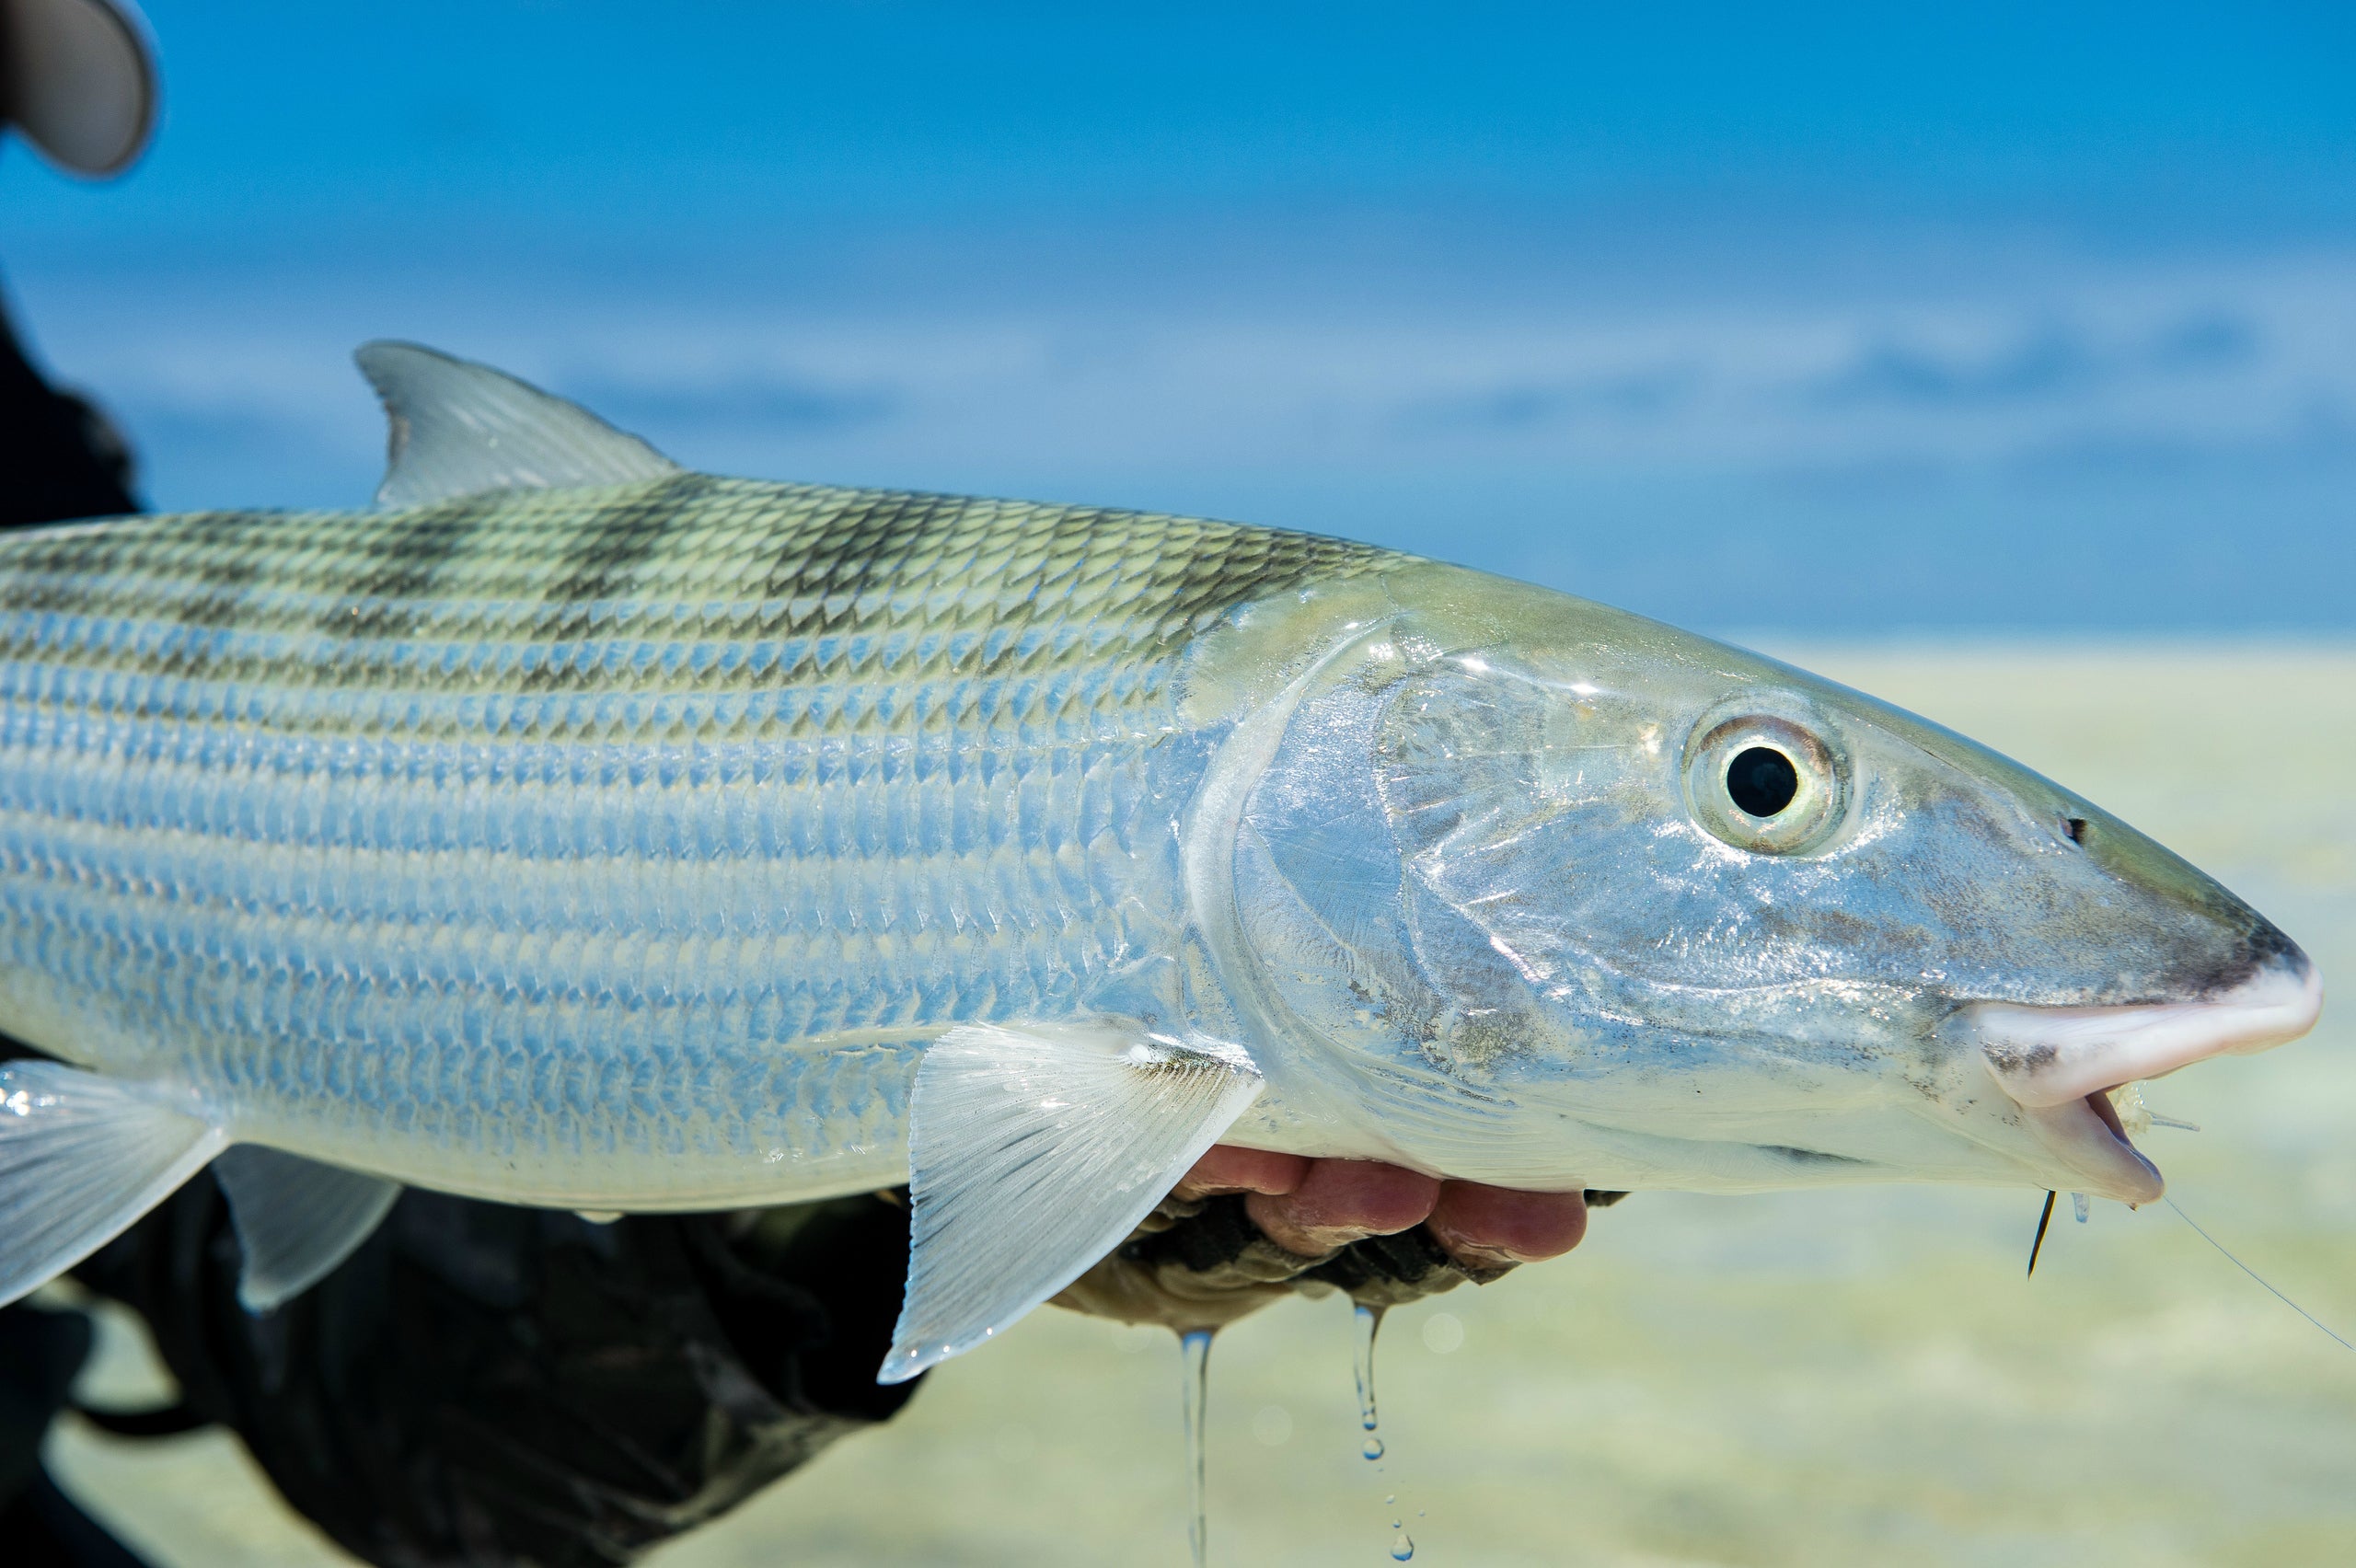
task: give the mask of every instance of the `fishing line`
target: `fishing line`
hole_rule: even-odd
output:
[[[2050,1189],[2045,1199],[2027,1265],[2027,1277],[2032,1278],[2055,1206],[2057,1193]]]
[[[2199,1235],[2230,1262],[2268,1291],[2344,1348],[2356,1352],[2356,1346],[2256,1273],[2189,1216],[2172,1197],[2163,1197],[2163,1201]]]

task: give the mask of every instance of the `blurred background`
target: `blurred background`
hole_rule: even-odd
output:
[[[156,0],[164,121],[145,164],[115,188],[77,188],[13,147],[0,165],[0,260],[50,361],[107,398],[144,456],[150,505],[352,504],[373,485],[382,432],[347,352],[371,335],[417,338],[552,385],[692,465],[733,473],[1127,503],[1345,533],[1511,572],[1706,629],[2321,630],[2348,624],[2356,568],[2356,12],[2343,6],[1051,6],[434,0],[376,7]]]
[[[155,0],[165,116],[144,165],[103,190],[0,152],[0,262],[40,352],[125,427],[152,506],[359,504],[376,481],[381,419],[346,356],[365,337],[405,336],[503,366],[579,399],[690,466],[740,474],[1137,505],[1343,533],[1511,573],[1784,652],[1958,726],[2088,792],[2224,878],[2305,942],[2329,977],[2355,970],[2356,386],[2356,10],[2330,6],[914,6],[473,0],[369,7]],[[1424,1561],[1552,1563],[2342,1563],[2356,1560],[2356,1363],[2158,1209],[2060,1224],[2034,1285],[2021,1281],[2037,1195],[1893,1189],[1727,1201],[1647,1193],[1602,1216],[1577,1257],[1402,1314],[1385,1332],[1385,1471],[1359,1460],[1344,1309],[1292,1303],[1223,1335],[1214,1365],[1211,1485],[1216,1562],[1379,1562],[1403,1517]],[[1174,1346],[1050,1312],[933,1378],[911,1412],[660,1558],[664,1564],[1184,1561]],[[2147,1139],[2188,1208],[2328,1322],[2356,1332],[2356,1054],[2333,1014],[2308,1043],[2160,1085],[2154,1106],[2207,1128]],[[67,1479],[161,1562],[324,1562],[220,1436],[129,1449],[75,1427],[57,1439]],[[127,1340],[102,1376],[144,1376]]]

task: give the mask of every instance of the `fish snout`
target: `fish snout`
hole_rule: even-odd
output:
[[[2043,1007],[2002,1003],[1976,1003],[1964,1015],[1992,1076],[2009,1097],[2029,1110],[2057,1106],[2133,1081],[2156,1078],[2212,1055],[2253,1053],[2304,1036],[2316,1023],[2322,1003],[2321,979],[2303,951],[2291,947],[2269,955],[2240,985],[2196,1000],[2118,1006]]]
[[[2238,985],[2197,1000],[2121,1006],[2050,1007],[1981,1002],[1962,1014],[1992,1078],[2020,1109],[2022,1119],[2047,1152],[2071,1173],[2078,1190],[2131,1204],[2154,1201],[2165,1186],[2157,1168],[2130,1143],[2109,1093],[2122,1085],[2164,1075],[2200,1060],[2226,1054],[2248,1054],[2298,1038],[2314,1027],[2323,1003],[2320,978],[2304,954],[2285,941]]]

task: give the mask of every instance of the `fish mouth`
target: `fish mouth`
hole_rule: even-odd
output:
[[[2073,1174],[2072,1189],[2132,1205],[2154,1201],[2163,1194],[2165,1182],[2155,1165],[2131,1143],[2107,1090],[2060,1105],[2022,1109],[2024,1120],[2043,1147]]]
[[[2321,980],[2304,955],[2294,951],[2268,963],[2239,986],[2196,1001],[2101,1007],[2041,1007],[1984,1002],[1963,1009],[1963,1020],[1978,1042],[1988,1070],[2048,1151],[2087,1184],[2082,1190],[2131,1204],[2155,1200],[2164,1189],[2159,1171],[2127,1138],[2108,1094],[2127,1083],[2156,1078],[2212,1055],[2253,1053],[2299,1037],[2313,1028],[2322,1006]]]
[[[2195,1001],[2104,1007],[2044,1007],[1983,1002],[1964,1009],[1964,1020],[1976,1037],[1991,1071],[2010,1098],[2030,1110],[2056,1106],[2129,1082],[2156,1078],[2215,1055],[2253,1053],[2304,1035],[2316,1023],[2323,997],[2320,978],[2303,955],[2269,964],[2237,986]]]

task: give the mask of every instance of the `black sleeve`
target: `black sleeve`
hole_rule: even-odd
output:
[[[623,1562],[735,1505],[848,1433],[893,1414],[915,1387],[875,1384],[897,1310],[907,1239],[906,1209],[886,1197],[861,1196],[759,1216],[629,1216],[609,1224],[412,1191],[356,1255],[320,1286],[269,1316],[248,1315],[235,1301],[239,1250],[216,1184],[204,1175],[78,1271],[86,1282],[144,1315],[194,1416],[235,1428],[289,1502],[357,1557],[398,1568],[578,1568]]]
[[[139,509],[131,490],[132,465],[128,449],[111,426],[86,399],[51,387],[29,363],[4,314],[0,314],[0,528],[62,520],[127,513]]]

